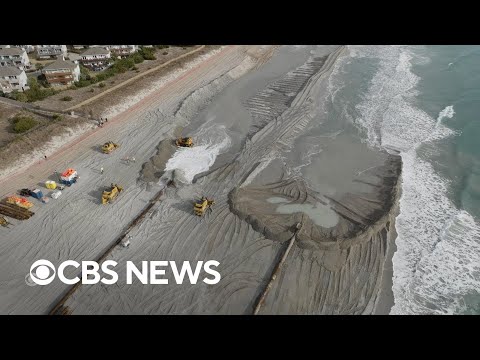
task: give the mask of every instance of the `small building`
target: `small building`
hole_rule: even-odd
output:
[[[44,67],[42,71],[45,76],[48,83],[54,86],[61,86],[70,85],[79,80],[80,74],[80,70],[78,62],[74,62],[67,60],[62,56],[52,63]]]
[[[108,48],[113,56],[120,57],[125,57],[130,55],[138,51],[138,46],[136,45],[107,45],[106,48]]]
[[[6,48],[0,49],[0,67],[9,66],[14,66],[22,70],[28,70],[31,66],[30,61],[26,52],[26,51],[20,48],[10,47]]]
[[[28,53],[31,53],[35,51],[35,47],[32,45],[11,45],[10,47],[20,48],[24,50]]]
[[[100,47],[91,47],[85,51],[81,54],[80,63],[91,70],[96,71],[100,71],[106,69],[109,65],[109,61],[111,57],[111,53],[108,49]]]
[[[37,58],[40,59],[44,59],[55,58],[59,56],[66,56],[67,52],[67,48],[66,45],[37,45],[36,48],[37,54]]]
[[[28,89],[27,82],[27,77],[25,71],[18,68],[14,66],[5,66],[0,68],[0,84],[2,92],[7,93],[17,90],[18,91],[23,91]]]

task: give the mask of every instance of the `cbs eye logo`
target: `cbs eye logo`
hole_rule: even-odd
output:
[[[26,280],[27,285],[31,286],[40,285],[47,285],[51,283],[54,279],[56,274],[56,271],[54,266],[51,262],[47,260],[42,259],[34,262],[31,266],[30,271],[27,275],[25,280]]]

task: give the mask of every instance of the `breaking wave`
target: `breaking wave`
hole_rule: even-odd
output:
[[[425,64],[429,59],[419,58],[414,48],[405,46],[349,46],[351,58],[370,58],[379,61],[377,70],[371,81],[370,87],[360,103],[356,107],[352,122],[361,130],[370,146],[399,151],[403,160],[402,183],[402,195],[400,201],[400,212],[396,222],[398,236],[396,240],[397,249],[393,258],[394,277],[393,281],[394,305],[390,314],[449,314],[457,311],[461,297],[480,285],[473,275],[480,271],[478,256],[480,252],[480,226],[468,212],[456,208],[447,195],[449,183],[436,172],[431,164],[422,155],[422,145],[428,144],[434,147],[438,140],[452,136],[456,133],[442,124],[442,119],[455,117],[453,106],[446,106],[435,119],[414,105],[415,96],[419,94],[415,88],[420,78],[411,71],[412,61]]]
[[[437,125],[440,125],[443,119],[446,118],[450,118],[451,120],[455,114],[455,112],[452,105],[445,107],[439,114],[439,115],[437,119]]]

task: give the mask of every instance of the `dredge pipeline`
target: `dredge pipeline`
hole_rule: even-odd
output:
[[[296,224],[296,229],[295,233],[290,240],[286,249],[281,258],[275,267],[273,271],[269,282],[264,290],[259,297],[255,306],[254,309],[253,315],[257,315],[259,312],[273,284],[287,257],[295,241],[296,235],[301,227],[301,223]]]
[[[149,202],[149,203],[135,219],[129,224],[127,228],[95,261],[100,265],[115,248],[115,247],[119,245],[129,232],[143,220],[145,216],[160,199],[160,198],[164,193],[165,187],[156,193],[156,194]],[[82,283],[82,281],[79,281],[71,287],[63,297],[54,305],[52,309],[49,313],[49,315],[60,315],[71,314],[71,311],[67,311],[64,305],[67,300],[78,290]]]

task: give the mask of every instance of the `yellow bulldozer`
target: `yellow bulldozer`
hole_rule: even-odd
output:
[[[211,206],[215,204],[214,200],[210,200],[205,197],[202,197],[201,200],[198,201],[194,203],[194,211],[195,215],[199,216],[203,216],[208,208],[209,209],[211,210]]]
[[[113,202],[115,198],[119,195],[119,193],[123,191],[123,188],[117,185],[112,183],[109,189],[103,191],[102,198],[102,204],[106,204],[110,202]]]
[[[193,145],[193,141],[191,137],[188,137],[182,138],[181,137],[177,139],[176,142],[175,142],[178,147],[192,147]]]
[[[107,153],[106,154],[110,153],[114,150],[119,147],[119,145],[111,141],[109,141],[102,145],[102,149],[103,153]]]

